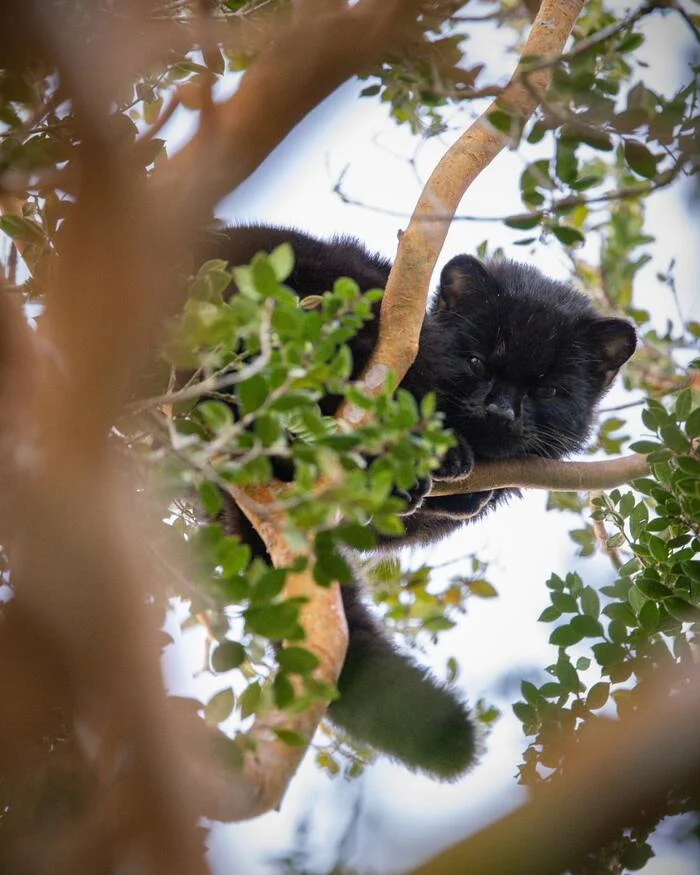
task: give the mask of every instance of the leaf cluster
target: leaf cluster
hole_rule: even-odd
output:
[[[635,708],[658,673],[675,666],[679,669],[682,684],[683,667],[695,665],[700,629],[700,458],[698,451],[700,432],[700,408],[690,388],[679,395],[670,411],[657,401],[649,401],[642,419],[655,438],[631,444],[633,450],[648,454],[652,475],[632,481],[633,490],[617,490],[593,499],[593,519],[606,530],[606,549],[621,554],[616,580],[596,591],[572,571],[564,579],[553,574],[547,582],[550,602],[538,619],[554,626],[549,642],[558,648],[557,661],[545,669],[551,678],[538,686],[525,680],[521,688],[523,698],[513,709],[531,740],[520,768],[520,781],[531,785],[566,767],[566,755],[601,713],[623,717]],[[652,854],[645,840],[655,824],[651,822],[644,830],[630,831],[584,870],[597,873],[600,860],[614,852],[627,870],[638,869]],[[680,787],[670,797],[668,812],[687,810],[687,791]]]
[[[206,262],[194,277],[183,314],[172,326],[163,353],[175,372],[192,369],[186,384],[164,399],[171,403],[166,411],[156,412],[158,438],[141,437],[152,450],[152,465],[175,496],[197,490],[199,503],[212,521],[192,527],[192,517],[182,512],[176,520],[197,560],[199,595],[193,598],[192,613],[206,612],[211,635],[218,644],[212,655],[213,670],[242,672],[247,685],[237,700],[241,717],[269,707],[301,709],[320,696],[331,698],[334,691],[313,678],[317,659],[306,649],[298,614],[304,600],[283,595],[287,573],[304,571],[308,561],[301,557],[289,568],[271,568],[215,519],[223,512],[227,487],[265,484],[276,477],[282,480],[277,508],[284,511],[287,543],[293,548],[313,545],[312,573],[318,585],[351,584],[354,572],[347,552],[374,548],[377,533],[402,533],[401,513],[405,502],[397,495],[433,469],[453,439],[442,427],[430,396],[419,405],[390,378],[379,396],[370,396],[352,377],[352,358],[348,342],[367,320],[372,319],[381,291],[361,293],[352,279],[340,278],[326,294],[300,300],[284,283],[293,268],[293,250],[285,244],[268,255],[259,253],[249,265],[230,268],[221,260]],[[336,406],[343,400],[370,413],[370,424],[355,428],[329,414],[329,403]],[[208,719],[227,719],[235,704],[231,688],[206,706]],[[270,650],[267,644],[283,641],[287,645]],[[229,293],[235,279],[236,294]]]

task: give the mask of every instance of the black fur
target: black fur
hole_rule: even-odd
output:
[[[438,405],[457,440],[434,477],[439,480],[467,476],[476,462],[532,455],[557,459],[581,449],[588,437],[595,407],[617,371],[635,350],[635,331],[625,320],[601,317],[586,297],[566,284],[549,279],[534,267],[504,260],[485,263],[464,254],[447,263],[423,324],[417,358],[401,384],[417,398],[435,391]],[[468,711],[459,698],[393,646],[362,601],[357,586],[342,588],[350,635],[349,651],[338,685],[342,697],[329,708],[330,717],[353,736],[413,767],[445,779],[457,776],[471,763],[475,752],[474,730]],[[230,229],[214,234],[200,254],[202,258],[225,258],[233,265],[247,263],[257,251],[269,251],[286,240],[295,250],[295,268],[287,283],[301,296],[324,293],[340,275],[352,277],[362,290],[384,287],[392,264],[348,237],[325,242],[293,230],[257,226]],[[421,483],[404,519],[406,534],[383,545],[432,544],[499,503],[509,490],[430,498],[430,481]],[[353,378],[360,375],[376,342],[378,326],[375,318],[352,340]],[[225,525],[250,543],[257,555],[264,555],[264,546],[236,507],[227,509]],[[324,412],[333,413],[338,400],[326,398]]]

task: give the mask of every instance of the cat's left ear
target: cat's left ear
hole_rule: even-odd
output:
[[[496,283],[485,266],[477,258],[466,255],[459,255],[450,260],[444,268],[441,273],[436,304],[438,310],[455,310],[460,309],[460,304],[466,296],[476,294],[485,295],[491,293]]]
[[[634,327],[628,322],[622,319],[614,318],[599,318],[590,323],[587,329],[587,333],[591,347],[594,353],[597,367],[604,381],[604,386],[608,386],[612,381],[620,368],[631,356],[634,352],[636,347],[636,333]]]

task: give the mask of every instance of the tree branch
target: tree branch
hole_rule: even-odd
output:
[[[435,481],[430,494],[436,496],[475,492],[501,488],[534,488],[555,491],[584,491],[609,489],[626,483],[635,478],[646,476],[649,472],[649,466],[645,456],[637,454],[608,460],[588,462],[574,462],[528,457],[478,464],[468,477],[450,481]]]
[[[328,4],[308,16],[295,16],[247,70],[236,93],[226,102],[214,108],[211,124],[206,131],[200,130],[185,147],[162,168],[156,179],[158,185],[180,190],[183,204],[203,200],[212,205],[248,177],[295,125],[348,78],[372,65],[384,54],[402,44],[414,30],[422,4],[420,0],[360,0],[354,5]]]
[[[451,875],[456,872],[477,872],[481,875],[559,875],[580,865],[586,853],[596,849],[615,836],[620,830],[634,824],[634,813],[663,808],[670,786],[683,786],[697,789],[700,778],[700,747],[697,743],[697,728],[700,717],[700,673],[695,666],[686,679],[676,671],[665,672],[650,688],[634,712],[617,721],[600,719],[576,740],[577,748],[569,751],[566,772],[533,792],[529,802],[412,871],[411,875]],[[673,744],[668,743],[669,727],[673,727]]]
[[[426,305],[430,280],[451,221],[465,192],[476,177],[508,143],[508,137],[488,124],[488,116],[495,108],[506,108],[510,114],[524,120],[534,111],[537,101],[523,83],[520,65],[501,95],[445,154],[431,175],[418,202],[408,227],[401,237],[396,260],[391,272],[382,303],[378,342],[369,361],[364,378],[368,392],[379,391],[384,382],[387,371],[392,369],[400,381],[414,360],[418,349],[418,341]],[[543,0],[522,52],[522,57],[559,55],[583,5],[583,0]],[[550,79],[548,69],[528,74],[541,94]],[[362,421],[364,414],[353,409],[340,411],[355,425]]]
[[[319,586],[313,578],[311,544],[302,552],[291,550],[284,539],[285,515],[274,507],[281,487],[275,485],[241,488],[231,487],[231,495],[263,540],[275,567],[289,566],[296,557],[303,554],[310,562],[303,573],[288,574],[283,593],[285,598],[300,597],[307,599],[300,612],[300,621],[306,635],[304,646],[320,658],[314,677],[325,684],[335,685],[344,661],[348,642],[348,633],[338,583],[327,588]],[[310,742],[318,724],[326,712],[327,702],[319,700],[297,715],[277,711],[257,716],[250,735],[255,745],[254,751],[245,758],[243,780],[232,793],[229,789],[217,802],[222,819],[231,820],[249,819],[278,807],[289,783],[307,748],[284,743],[273,731],[277,728],[298,733]],[[256,512],[253,502],[267,510],[264,517]]]

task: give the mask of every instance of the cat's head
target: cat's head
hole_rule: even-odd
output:
[[[580,449],[588,436],[595,407],[623,363],[632,355],[637,341],[633,326],[621,319],[601,316],[585,296],[566,284],[547,278],[534,267],[505,260],[483,264],[470,256],[457,256],[442,271],[439,289],[424,327],[418,359],[408,378],[407,387],[420,395],[431,389],[437,392],[438,406],[446,415],[446,424],[464,436],[479,460],[531,455],[558,458]]]

